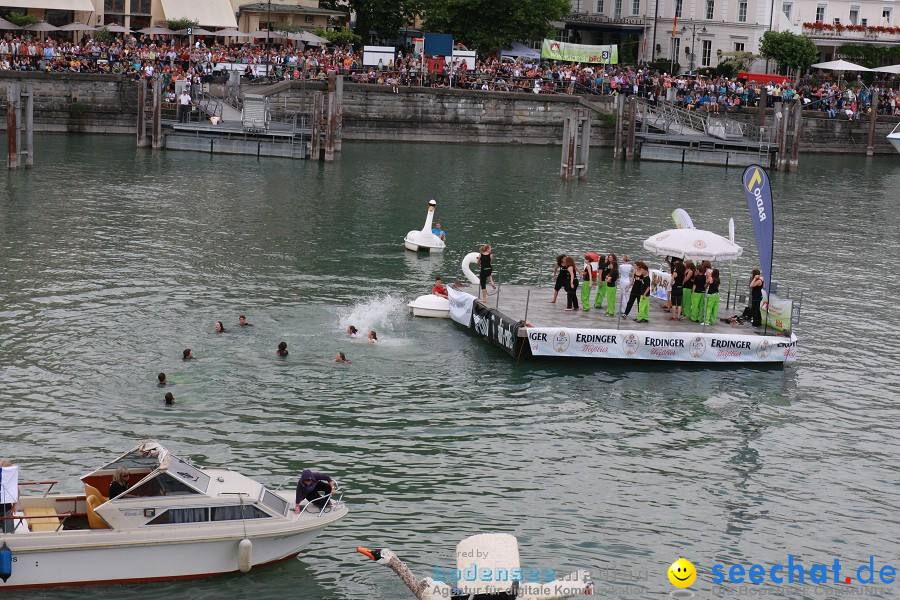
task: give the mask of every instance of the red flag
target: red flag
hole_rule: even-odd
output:
[[[676,37],[677,19],[677,13],[674,18],[673,27],[671,37],[674,38]]]

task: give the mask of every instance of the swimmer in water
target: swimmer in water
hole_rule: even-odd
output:
[[[345,354],[342,352],[338,352],[336,355],[335,362],[340,363],[347,363],[349,362],[346,358]]]
[[[239,318],[239,326],[244,327],[252,327],[253,325],[248,322],[247,321],[245,315],[240,315]]]
[[[174,405],[175,401],[175,399],[174,395],[170,392],[168,392],[165,396],[165,404],[166,406],[170,406]]]
[[[220,321],[216,321],[215,324],[215,331],[218,333],[226,333],[226,331],[222,322]]]
[[[191,360],[195,359],[190,348],[188,348],[183,350],[183,360]]]
[[[168,384],[168,381],[166,376],[165,373],[160,372],[157,377],[158,379],[158,386],[162,387]]]
[[[376,343],[377,341],[377,335],[375,331],[374,330],[370,330],[368,334],[368,339],[369,343]]]
[[[348,334],[350,338],[360,338],[359,333],[356,327],[352,325],[350,325],[347,329],[347,334]]]
[[[283,341],[278,344],[277,348],[276,355],[280,357],[286,357],[289,353],[287,349],[287,342]]]

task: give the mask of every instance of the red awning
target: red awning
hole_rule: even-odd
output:
[[[739,72],[737,79],[745,79],[749,81],[755,81],[765,83],[770,83],[785,84],[791,82],[791,78],[790,77],[774,74]]]

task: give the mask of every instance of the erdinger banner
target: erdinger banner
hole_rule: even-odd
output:
[[[562,42],[544,38],[541,51],[542,58],[572,62],[599,64],[618,64],[618,58],[617,45],[588,45]]]
[[[510,356],[515,356],[518,347],[521,342],[518,337],[518,331],[520,323],[511,319],[494,309],[488,308],[476,301],[473,306],[472,317],[472,328],[490,342],[506,351]]]
[[[771,276],[773,256],[774,223],[773,218],[773,203],[770,184],[766,171],[761,167],[754,164],[745,169],[742,180],[754,229],[760,260],[760,265],[766,290],[768,290],[772,280]]]
[[[689,362],[757,362],[778,363],[795,361],[797,354],[797,338],[793,334],[789,337],[763,337],[756,335],[652,332],[636,330],[612,330],[538,327],[527,329],[529,346],[533,356],[541,356],[680,361]]]

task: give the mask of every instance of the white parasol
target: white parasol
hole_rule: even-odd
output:
[[[694,229],[671,229],[657,234],[645,240],[643,245],[645,249],[661,256],[673,256],[685,259],[718,261],[725,260],[733,260],[742,255],[742,248],[728,239],[709,231]]]
[[[878,72],[897,74],[900,75],[900,64],[896,64],[898,65],[885,66],[872,69],[873,71]]]
[[[811,65],[812,68],[817,68],[826,70],[841,71],[860,71],[867,72],[872,70],[866,67],[844,60],[833,60],[835,61],[830,61]]]

